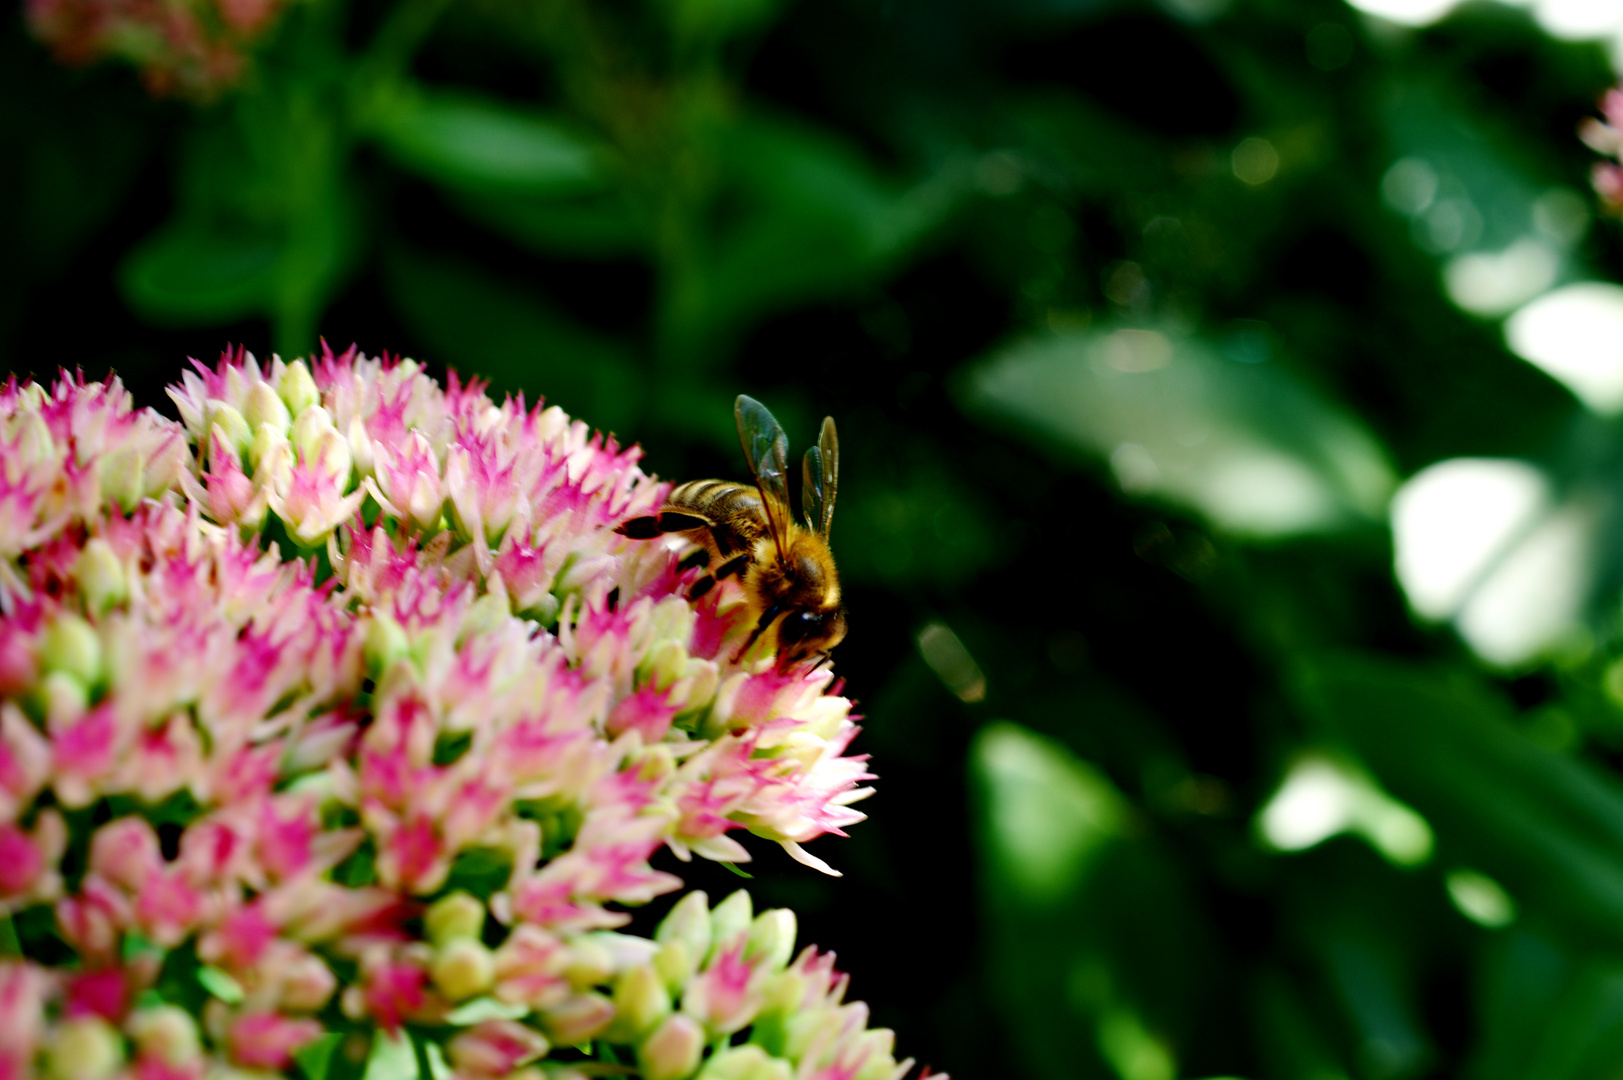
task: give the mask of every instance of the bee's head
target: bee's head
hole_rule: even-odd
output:
[[[783,617],[778,630],[778,650],[780,667],[787,669],[815,655],[826,653],[841,642],[846,634],[846,620],[842,609],[835,608],[822,611],[802,609],[792,611]]]

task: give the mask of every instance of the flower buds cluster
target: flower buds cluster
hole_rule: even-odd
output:
[[[667,491],[622,450],[556,409],[492,402],[478,385],[441,387],[413,362],[366,359],[353,353],[264,366],[239,353],[172,388],[181,423],[132,409],[121,386],[64,378],[50,388],[11,382],[0,393],[0,439],[6,451],[0,513],[0,947],[0,1078],[183,1080],[294,1069],[319,1080],[333,1056],[386,1076],[390,1055],[483,1080],[615,1053],[647,1078],[899,1077],[887,1032],[871,1032],[826,959],[809,950],[793,961],[794,917],[781,910],[754,917],[742,892],[710,911],[701,893],[683,898],[650,941],[620,932],[633,908],[682,886],[654,857],[746,861],[745,830],[827,870],[800,845],[857,821],[866,762],[844,752],[857,729],[829,674],[729,660],[749,628],[734,584],[688,601],[694,575],[669,546],[620,538],[611,526],[656,506]]]
[[[77,65],[115,57],[138,67],[151,93],[174,94],[207,101],[238,80],[246,66],[248,48],[274,24],[284,6],[281,0],[192,0],[183,3],[160,0],[28,0],[25,7],[30,28],[64,62]]]

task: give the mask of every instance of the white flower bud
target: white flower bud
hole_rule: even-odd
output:
[[[707,894],[696,890],[684,896],[669,912],[656,929],[655,938],[659,943],[680,942],[696,965],[708,954],[712,941],[711,921]]]
[[[436,946],[443,946],[456,939],[463,938],[478,940],[482,933],[485,920],[485,908],[477,898],[464,891],[457,891],[442,898],[429,907],[424,916],[425,927],[429,940]],[[399,625],[386,616],[380,616],[397,630]]]
[[[73,677],[86,687],[94,686],[101,677],[103,669],[103,652],[101,640],[92,626],[81,617],[70,614],[62,614],[53,622],[44,635],[40,652],[41,666],[45,672],[61,672]]]
[[[158,1057],[168,1065],[182,1067],[195,1061],[202,1055],[197,1025],[189,1013],[175,1005],[161,1004],[134,1011],[126,1022],[126,1030],[142,1054]]]
[[[667,990],[674,994],[680,991],[697,970],[697,959],[693,956],[686,943],[679,940],[671,940],[662,945],[652,960],[653,967],[659,974]]]
[[[795,914],[790,909],[772,909],[756,917],[750,927],[745,953],[747,959],[761,959],[769,970],[778,971],[785,967],[793,954],[797,928]]]
[[[318,443],[327,431],[336,431],[329,413],[319,405],[313,405],[296,415],[289,434],[290,439],[303,461],[313,460],[319,448]]]
[[[99,615],[128,599],[128,585],[123,568],[110,544],[100,536],[87,541],[75,563],[74,576],[88,609]]]
[[[281,399],[286,405],[291,415],[298,416],[308,408],[320,403],[320,393],[307,366],[303,360],[296,360],[284,369],[277,387],[277,391]]]
[[[594,986],[607,981],[614,973],[613,957],[605,947],[589,938],[581,937],[568,945],[568,959],[563,971],[564,976],[578,989]]]
[[[406,631],[393,617],[383,611],[376,611],[369,621],[363,644],[363,655],[373,674],[380,674],[409,652],[410,644]],[[440,901],[430,909],[430,918],[435,908],[446,901]]]
[[[255,485],[262,488],[268,486],[279,492],[285,493],[290,486],[294,461],[292,446],[284,434],[270,424],[260,425],[249,451],[249,460]]]
[[[310,460],[319,472],[339,485],[340,489],[346,486],[351,472],[352,456],[348,442],[334,429],[329,427],[317,438]]]
[[[711,920],[713,943],[705,964],[712,961],[717,952],[732,945],[737,937],[747,932],[752,919],[752,903],[748,893],[740,888],[711,911]]]
[[[287,406],[267,383],[257,381],[250,389],[244,402],[243,415],[250,428],[256,432],[263,426],[267,425],[280,434],[285,436],[290,428],[292,416]]]
[[[595,1037],[603,1031],[614,1017],[614,1007],[610,999],[599,993],[592,992],[573,996],[557,1006],[547,1010],[540,1016],[548,1036],[555,1045],[579,1045]]]
[[[634,1042],[661,1022],[671,1012],[671,999],[664,986],[660,975],[653,966],[645,964],[631,969],[620,976],[615,987],[613,1001],[616,1008],[616,1017],[606,1036],[613,1041],[629,1043]]]
[[[374,451],[372,442],[359,415],[351,417],[348,429],[347,436],[355,469],[362,476],[371,475],[374,471]]]
[[[691,1017],[679,1013],[669,1016],[638,1048],[637,1056],[644,1080],[683,1080],[693,1074],[699,1064],[705,1041],[704,1029]]]
[[[760,1046],[748,1043],[727,1048],[711,1057],[699,1075],[698,1080],[792,1080],[792,1071],[788,1062],[773,1057]]]
[[[239,456],[247,450],[253,439],[253,429],[242,414],[234,407],[224,401],[211,401],[211,426],[235,451]]]
[[[437,988],[452,1002],[461,1001],[485,992],[492,985],[495,965],[492,951],[474,937],[457,937],[447,942],[436,951],[430,966],[430,975]]]
[[[100,1017],[88,1016],[65,1021],[54,1029],[48,1048],[50,1076],[55,1080],[103,1080],[116,1074],[122,1062],[122,1040],[116,1031]]]
[[[98,475],[102,497],[117,504],[126,512],[131,512],[139,505],[144,491],[143,473],[144,463],[140,449],[133,445],[126,445],[104,454],[98,463]]]

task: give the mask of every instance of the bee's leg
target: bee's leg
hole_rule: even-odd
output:
[[[711,573],[699,578],[690,589],[688,595],[689,600],[695,600],[700,598],[713,588],[718,581],[742,572],[748,566],[751,554],[747,552],[729,559]],[[708,563],[708,553],[703,553],[707,556],[704,561]]]
[[[679,571],[685,571],[693,568],[709,565],[710,553],[705,548],[699,548],[680,559],[678,566]]]
[[[755,643],[761,635],[784,610],[775,604],[764,611],[749,637],[733,656],[732,662],[736,664]]]
[[[746,552],[728,560],[715,570],[714,577],[721,579],[741,573],[747,568],[751,560],[751,553]]]
[[[615,527],[615,532],[633,539],[651,539],[666,533],[690,531],[708,527],[711,523],[704,518],[674,510],[665,510],[656,514],[630,519]]]

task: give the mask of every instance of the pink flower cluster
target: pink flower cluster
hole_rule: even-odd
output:
[[[392,1053],[412,1076],[424,1051],[442,1076],[503,1077],[544,1060],[554,1080],[599,1048],[625,1046],[646,1079],[877,1080],[903,1075],[886,1032],[868,1031],[863,1006],[840,1004],[844,983],[811,951],[790,966],[794,920],[784,911],[752,918],[743,893],[710,912],[701,893],[679,902],[654,942],[619,932],[633,907],[681,887],[680,877],[651,865],[659,850],[729,862],[748,860],[739,830],[776,842],[801,862],[829,869],[800,845],[859,821],[866,761],[844,753],[857,728],[828,671],[778,671],[762,647],[731,663],[748,630],[736,584],[690,603],[679,549],[618,537],[611,526],[656,506],[667,490],[622,449],[555,409],[492,401],[478,384],[440,386],[411,360],[366,359],[353,351],[290,364],[231,353],[170,389],[182,423],[134,410],[119,383],[8,384],[0,394],[0,956],[0,1080],[33,1076],[197,1080],[206,1074],[294,1069],[319,1080],[334,1054],[386,1077]]]
[[[246,67],[248,49],[276,20],[284,6],[281,0],[25,0],[27,21],[35,36],[47,44],[64,63],[80,65],[115,56],[137,67],[151,93],[208,100],[238,80]]]
[[[1584,121],[1579,128],[1579,135],[1590,148],[1612,159],[1596,163],[1592,169],[1592,183],[1604,206],[1613,213],[1623,213],[1623,88],[1615,87],[1608,90],[1601,99],[1600,106],[1604,120],[1591,118]]]

